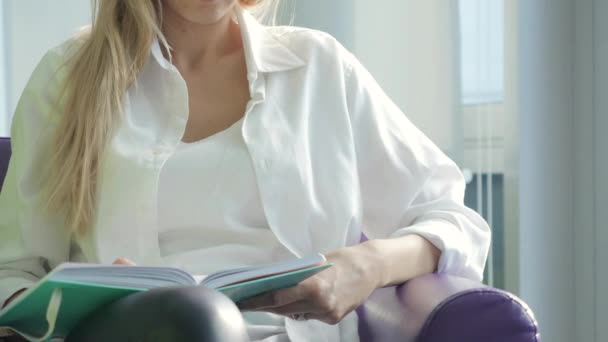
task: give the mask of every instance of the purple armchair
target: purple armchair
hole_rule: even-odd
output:
[[[531,311],[526,304],[512,294],[469,280],[446,275],[433,274],[419,277],[401,285],[377,290],[357,311],[359,318],[359,330],[362,342],[371,341],[379,341],[383,342],[398,341],[442,342],[447,341],[473,341],[496,342],[500,341],[525,342],[540,341],[538,325]],[[0,189],[5,176],[11,152],[9,138],[0,138]]]

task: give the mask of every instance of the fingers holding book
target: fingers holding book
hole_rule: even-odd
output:
[[[301,282],[295,286],[265,293],[238,303],[239,308],[243,311],[264,311],[286,316],[296,320],[314,319],[330,324],[336,324],[363,302],[377,287],[376,282],[379,277],[365,250],[355,247],[346,247],[327,255],[327,261],[333,264],[332,268],[328,268]]]
[[[112,263],[115,265],[135,266],[136,266],[136,263],[127,258],[123,257],[119,257]]]

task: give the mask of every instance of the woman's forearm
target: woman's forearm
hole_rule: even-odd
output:
[[[441,252],[432,244],[420,235],[408,235],[403,237],[388,239],[378,239],[368,241],[358,246],[363,250],[367,257],[373,259],[373,262],[369,263],[370,267],[377,267],[376,272],[371,273],[378,275],[378,287],[389,286],[399,284],[421,275],[431,273],[436,271],[438,262]]]
[[[265,311],[288,316],[304,314],[306,319],[316,319],[329,324],[335,324],[341,320],[350,312],[362,304],[378,288],[401,283],[422,274],[433,272],[436,268],[440,253],[433,245],[419,235],[413,235],[394,239],[372,240],[353,246],[341,248],[327,254],[327,258],[334,266],[307,279],[294,286],[258,296],[240,303],[241,310],[250,311]]]

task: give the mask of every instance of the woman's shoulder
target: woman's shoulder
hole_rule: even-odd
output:
[[[78,47],[82,45],[82,38],[78,37],[73,37],[47,50],[41,58],[33,70],[19,100],[17,109],[30,105],[32,102],[41,103],[46,101],[50,104],[55,103],[60,97],[69,73],[68,67],[70,59],[76,52]],[[49,116],[52,111],[47,111],[44,113],[40,113]]]
[[[47,50],[41,58],[32,73],[28,85],[32,87],[40,86],[43,87],[47,86],[49,82],[56,83],[61,83],[65,78],[67,74],[67,67],[70,61],[87,39],[87,33],[84,31],[76,35]]]
[[[308,62],[322,62],[345,63],[351,58],[352,54],[334,37],[328,33],[318,30],[307,28],[292,26],[275,26],[265,28],[276,40],[296,54],[300,58]]]
[[[47,50],[38,64],[37,68],[42,68],[57,71],[68,64],[69,60],[73,57],[86,40],[86,36],[82,35],[78,35],[70,38]]]
[[[331,48],[341,47],[340,43],[330,34],[326,32],[314,29],[295,26],[267,26],[265,29],[277,39],[284,43],[292,45],[306,45]]]

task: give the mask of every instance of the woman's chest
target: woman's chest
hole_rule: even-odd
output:
[[[192,142],[204,139],[226,129],[242,118],[245,112],[247,104],[250,98],[249,87],[246,77],[242,74],[231,72],[222,72],[222,70],[215,71],[192,75],[186,75],[185,80],[188,91],[189,114],[184,134],[183,141]]]
[[[357,241],[360,218],[356,161],[348,116],[343,107],[343,101],[335,101],[333,93],[303,88],[286,95],[284,88],[289,87],[291,82],[272,80],[253,88],[251,99],[244,110],[242,137],[258,191],[260,202],[266,222],[281,243],[296,255],[305,255],[316,252],[326,252]],[[130,94],[125,112],[126,120],[118,131],[102,162],[99,207],[93,244],[90,251],[99,262],[111,262],[119,254],[141,263],[156,263],[160,255],[158,243],[158,231],[159,177],[167,162],[174,153],[187,128],[189,108],[186,83],[177,79],[164,79],[153,88],[147,82]],[[317,97],[309,96],[313,90]]]
[[[242,119],[227,129],[205,139],[192,143],[180,143],[173,154],[165,163],[160,172],[158,187],[158,205],[159,229],[163,231],[183,228],[191,230],[210,229],[218,229],[235,230],[251,228],[268,229],[260,199],[257,180],[247,148],[242,137]]]

